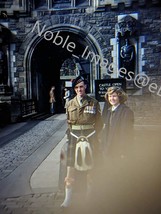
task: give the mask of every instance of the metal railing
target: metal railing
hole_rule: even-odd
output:
[[[30,100],[21,100],[21,113],[22,117],[24,117],[32,115],[37,113],[37,101],[32,99],[28,99]]]

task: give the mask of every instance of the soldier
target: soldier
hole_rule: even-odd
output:
[[[83,157],[83,155],[78,154],[79,157],[77,157],[76,152],[76,146],[77,140],[74,136],[85,136],[90,135],[89,140],[91,147],[91,151],[89,147],[89,154],[92,150],[92,157],[95,161],[97,153],[99,149],[99,144],[98,135],[102,128],[103,123],[102,123],[100,106],[97,100],[88,96],[85,91],[87,87],[85,80],[82,76],[78,76],[72,83],[73,88],[76,93],[76,95],[73,99],[68,102],[67,107],[67,119],[69,135],[69,139],[67,158],[67,174],[65,180],[65,197],[64,201],[60,207],[66,207],[70,206],[71,202],[72,190],[74,180],[75,164],[82,169],[80,170],[92,169],[93,165],[90,166],[86,165],[85,161],[81,159],[80,161],[80,156]],[[85,166],[79,166],[80,162],[84,163]],[[71,133],[75,134],[72,136]]]

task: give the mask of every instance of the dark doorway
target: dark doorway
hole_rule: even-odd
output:
[[[31,83],[32,97],[38,101],[38,112],[49,112],[49,91],[51,86],[55,85],[56,101],[56,112],[59,113],[64,112],[64,108],[62,100],[62,87],[66,79],[65,77],[63,81],[60,77],[60,71],[65,60],[75,57],[76,61],[82,63],[82,68],[85,69],[84,73],[89,73],[89,64],[90,64],[89,60],[82,60],[81,56],[84,51],[86,47],[86,43],[84,39],[80,35],[64,31],[60,31],[58,36],[62,37],[62,44],[60,38],[59,38],[55,44],[53,41],[56,36],[58,32],[53,33],[53,37],[50,41],[43,38],[38,44],[34,50],[32,57],[31,68]],[[72,49],[68,49],[67,46],[71,41],[76,46]],[[67,40],[68,37],[68,42]]]

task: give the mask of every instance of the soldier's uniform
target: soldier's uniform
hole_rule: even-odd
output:
[[[93,131],[95,130],[97,132],[89,138],[89,142],[90,142],[92,147],[94,156],[96,155],[99,145],[98,138],[98,134],[100,131],[102,127],[101,111],[100,108],[99,103],[96,99],[92,98],[87,95],[85,95],[82,100],[82,104],[81,106],[77,97],[77,96],[70,100],[67,107],[67,120],[70,133],[71,131],[78,136],[83,135],[87,136],[89,134]],[[69,133],[68,156],[67,165],[70,166],[74,166],[75,157],[74,156],[75,152],[76,138],[72,136]]]
[[[75,177],[74,175],[75,169],[82,171],[89,171],[93,167],[93,163],[95,159],[99,147],[98,136],[99,133],[102,128],[102,124],[101,112],[99,102],[95,99],[88,96],[85,92],[86,86],[84,78],[79,76],[73,81],[72,86],[75,91],[76,91],[77,95],[73,99],[68,102],[66,111],[67,115],[68,131],[68,138],[69,140],[67,154],[67,175],[65,179],[66,186],[65,187],[65,197],[64,201],[60,207],[66,207],[70,206],[72,195],[72,188]],[[82,81],[85,84],[81,84]]]

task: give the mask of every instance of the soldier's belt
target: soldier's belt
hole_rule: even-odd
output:
[[[83,130],[94,129],[94,126],[92,125],[72,125],[71,129],[72,127],[72,130]]]

